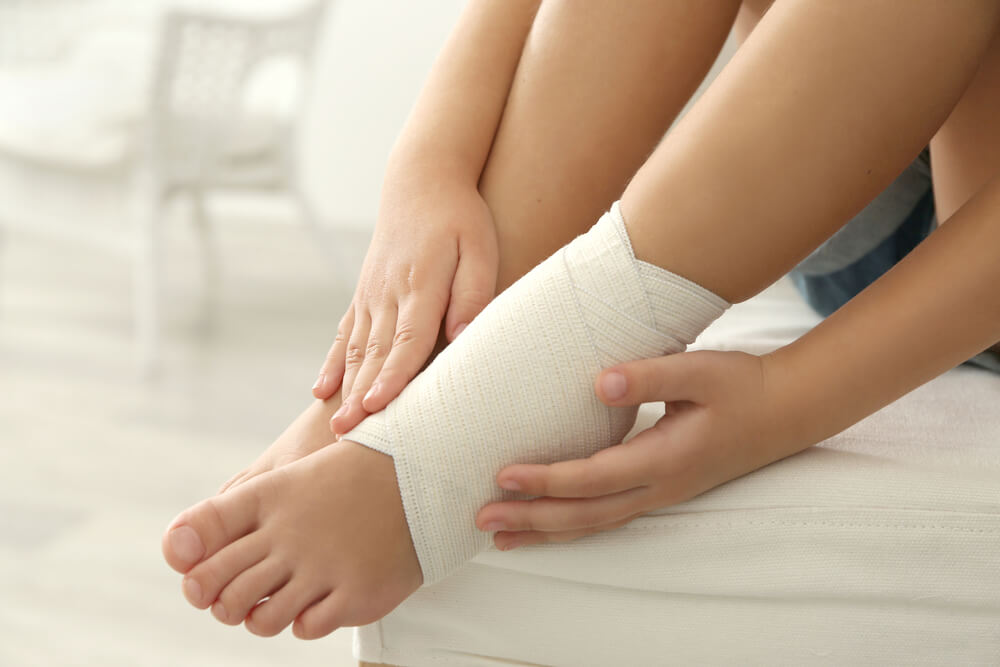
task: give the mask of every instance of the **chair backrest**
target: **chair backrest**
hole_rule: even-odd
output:
[[[0,66],[5,67],[29,66],[63,59],[76,42],[81,25],[85,25],[96,4],[92,1],[78,0],[0,0]]]
[[[240,125],[246,84],[257,68],[279,58],[294,60],[301,73],[297,96],[303,97],[319,29],[326,10],[327,0],[315,0],[293,15],[276,18],[239,18],[180,11],[168,12],[161,37],[158,62],[155,66],[149,124],[149,148],[152,169],[161,171],[160,177],[174,183],[199,182],[223,161],[233,130]]]

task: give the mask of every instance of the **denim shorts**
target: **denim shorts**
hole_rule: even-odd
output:
[[[930,234],[937,226],[931,180],[929,153],[926,148],[905,171],[863,210],[797,266],[790,274],[795,286],[813,309],[825,318],[890,269]],[[1000,353],[986,351],[965,362],[1000,374]]]

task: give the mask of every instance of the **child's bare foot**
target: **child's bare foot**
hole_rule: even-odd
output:
[[[340,407],[341,396],[339,391],[325,401],[316,400],[247,468],[230,478],[220,489],[219,493],[223,493],[257,476],[296,461],[335,441],[336,437],[330,432],[329,421],[335,411]]]
[[[294,621],[293,633],[304,640],[321,637],[340,627],[366,624],[382,618],[420,586],[422,574],[405,519],[392,458],[350,441],[340,441],[287,465],[256,476],[181,513],[164,534],[162,548],[167,562],[184,576],[183,593],[195,607],[210,608],[219,621],[234,625],[245,621],[249,631],[262,636],[274,636]]]

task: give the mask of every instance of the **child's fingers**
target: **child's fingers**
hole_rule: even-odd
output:
[[[345,356],[348,337],[353,329],[354,319],[354,309],[352,304],[338,325],[337,334],[322,366],[317,379],[313,387],[313,394],[316,399],[327,400],[335,393],[343,378]]]
[[[450,298],[445,324],[445,332],[449,341],[453,340],[492,299],[495,293],[497,274],[497,262],[495,244],[487,243],[485,239],[472,236],[469,240],[463,239],[460,248],[460,256],[452,286]]]
[[[342,406],[331,421],[331,425],[335,433],[342,434],[353,428],[370,413],[362,405],[362,400],[370,389],[388,355],[392,345],[396,328],[397,313],[395,303],[372,314],[372,324],[366,345],[364,359],[354,379],[349,393]]]
[[[563,498],[590,498],[610,495],[649,484],[659,448],[661,444],[655,436],[644,436],[645,432],[624,443],[601,450],[588,458],[562,461],[551,464],[517,464],[503,468],[496,476],[500,487],[533,496],[545,496]]]
[[[617,521],[646,509],[645,504],[650,495],[644,486],[613,494],[592,498],[576,498],[572,499],[544,497],[525,501],[511,501],[482,508],[476,519],[476,526],[485,531],[531,531],[560,532],[600,526]]]
[[[418,295],[405,303],[400,310],[391,349],[370,390],[363,398],[363,407],[370,412],[374,412],[382,409],[415,377],[432,352],[436,341],[441,320],[440,307],[434,299]]]
[[[712,354],[704,351],[678,353],[649,359],[624,363],[604,370],[595,381],[595,390],[601,401],[610,406],[638,405],[647,402],[691,401],[697,403],[702,402],[706,396],[706,390],[713,378]]]
[[[367,343],[364,360],[355,378],[351,394],[361,400],[369,390],[384,364],[393,346],[394,336],[396,330],[398,314],[395,303],[373,314],[372,326]]]
[[[366,307],[355,307],[354,325],[349,337],[345,352],[344,361],[345,367],[342,384],[342,392],[345,406],[352,394],[352,390],[355,379],[365,359],[365,353],[371,329],[371,316]]]
[[[554,532],[536,531],[512,532],[499,532],[494,537],[494,545],[501,550],[508,550],[522,546],[546,543],[559,543],[571,541],[585,536],[620,528],[642,514],[638,513],[607,524],[575,530]]]

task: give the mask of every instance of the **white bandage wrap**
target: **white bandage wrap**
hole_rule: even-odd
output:
[[[518,463],[546,463],[587,457],[601,449],[620,442],[635,421],[636,408],[608,408],[597,399],[592,385],[601,369],[626,361],[649,358],[682,351],[730,305],[706,289],[668,271],[635,259],[617,201],[594,227],[543,262],[491,302],[457,338],[382,411],[370,416],[344,437],[393,456],[404,509],[426,585],[440,580],[489,545],[493,535],[477,530],[473,518],[485,504],[524,496],[499,489],[494,476],[502,467]]]

